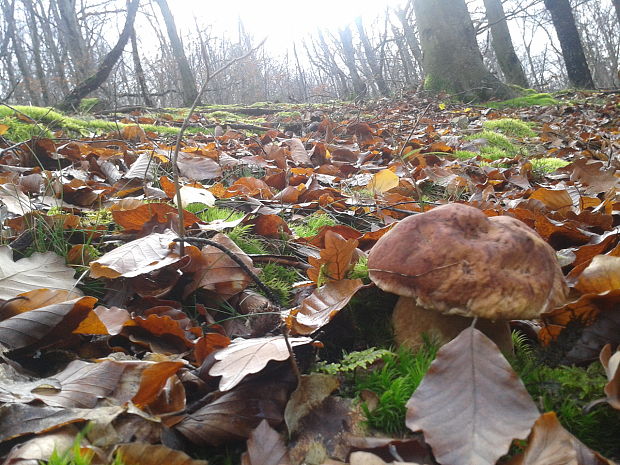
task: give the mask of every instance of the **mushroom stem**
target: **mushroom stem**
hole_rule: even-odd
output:
[[[395,306],[392,318],[395,341],[400,345],[413,349],[419,349],[423,344],[423,338],[424,334],[436,339],[441,344],[445,344],[454,338],[464,329],[472,324],[472,318],[455,315],[443,314],[432,309],[428,309],[418,306],[413,298],[401,296]],[[510,328],[507,320],[498,320],[494,321],[479,318],[475,326],[496,344],[504,354],[512,353],[512,344]]]

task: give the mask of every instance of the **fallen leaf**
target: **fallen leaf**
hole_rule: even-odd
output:
[[[390,190],[398,186],[400,179],[392,170],[388,169],[383,169],[375,174],[369,183],[368,182],[367,188],[374,192],[381,194]]]
[[[363,282],[359,279],[350,280],[345,279],[338,281],[331,281],[319,288],[313,291],[312,294],[305,298],[298,307],[291,309],[287,318],[287,323],[294,334],[304,335],[311,334],[326,324],[346,305],[359,289],[363,287]]]
[[[289,465],[291,464],[283,438],[270,426],[267,420],[263,420],[251,433],[247,442],[247,451],[242,457],[241,465]]]
[[[316,373],[308,375],[302,375],[298,386],[291,396],[285,410],[284,417],[290,435],[296,432],[299,425],[299,421],[315,407],[317,406],[335,390],[339,387],[340,383],[337,377],[331,375]]]
[[[597,255],[592,260],[590,264],[584,269],[575,285],[575,289],[584,294],[597,294],[620,288],[620,257],[605,255]]]
[[[283,336],[268,337],[248,339],[236,339],[227,347],[216,352],[214,356],[217,361],[208,372],[213,376],[222,376],[219,385],[220,391],[228,391],[238,384],[249,374],[257,373],[263,369],[269,361],[280,361],[287,360],[290,356],[285,340]],[[289,341],[292,347],[310,343],[312,339],[308,337],[290,337]]]
[[[155,233],[127,243],[107,253],[98,259],[90,263],[90,274],[92,278],[106,277],[112,279],[120,277],[132,277],[151,272],[165,267],[178,261],[182,258],[169,247],[177,236],[174,232],[168,230],[161,234]]]
[[[325,234],[325,247],[321,250],[319,259],[309,257],[308,261],[311,266],[307,271],[308,277],[316,283],[321,284],[326,281],[331,280],[335,281],[344,279],[352,265],[352,261],[358,242],[356,239],[346,239],[329,229]]]
[[[524,439],[528,434],[532,425],[539,415],[538,411],[520,379],[516,375],[495,344],[477,329],[471,327],[464,330],[454,339],[440,349],[428,372],[407,404],[406,426],[413,431],[423,431],[426,442],[430,445],[437,461],[443,464],[458,465],[493,465],[499,457],[506,453],[514,438]]]
[[[554,412],[549,412],[540,416],[535,423],[528,441],[528,446],[524,453],[517,456],[510,460],[509,465],[614,465],[613,463],[588,448],[562,427]]]
[[[193,459],[182,451],[171,449],[163,445],[135,443],[129,444],[121,444],[115,450],[116,456],[120,458],[121,463],[129,465],[208,465],[208,461]]]
[[[64,258],[52,252],[40,253],[35,253],[28,257],[13,262],[11,248],[7,246],[0,246],[0,299],[8,300],[22,293],[41,288],[68,290],[82,296],[81,291],[75,287],[77,281],[74,277],[74,270],[66,266]]]
[[[600,354],[600,360],[605,370],[608,381],[604,389],[604,391],[607,396],[607,402],[614,408],[620,410],[620,347],[617,348],[616,352],[612,355],[611,345],[607,344],[602,350]]]

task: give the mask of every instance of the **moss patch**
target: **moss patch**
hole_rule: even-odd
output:
[[[325,213],[319,212],[321,213],[314,213],[308,216],[300,223],[296,225],[291,225],[291,229],[300,237],[310,237],[316,235],[323,226],[332,226],[336,225],[336,221]]]
[[[510,137],[533,137],[537,136],[537,133],[531,129],[534,123],[528,123],[512,118],[503,118],[501,119],[491,120],[483,122],[483,127],[486,129],[498,132]]]
[[[466,137],[465,140],[470,141],[481,139],[485,139],[487,144],[480,145],[480,155],[491,160],[496,160],[502,158],[513,158],[525,150],[516,145],[507,137],[502,134],[488,130],[483,131]]]
[[[526,107],[536,105],[545,106],[557,104],[559,102],[548,93],[536,93],[498,102],[487,102],[485,105],[492,108],[513,108]]]
[[[558,158],[540,158],[538,159],[534,159],[528,160],[531,162],[533,171],[539,174],[547,174],[555,171],[558,169],[568,165],[569,163],[568,161]]]

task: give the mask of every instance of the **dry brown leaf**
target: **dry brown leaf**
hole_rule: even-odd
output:
[[[357,239],[346,239],[329,229],[325,234],[325,247],[321,250],[319,259],[309,257],[308,261],[312,267],[307,270],[308,277],[316,283],[320,285],[319,281],[333,280],[335,281],[345,279],[348,272],[352,265],[352,259],[358,244]]]
[[[252,432],[247,442],[247,451],[242,457],[242,465],[290,465],[290,461],[284,440],[269,424],[265,419]]]
[[[244,439],[248,437],[256,426],[263,420],[267,420],[270,424],[275,426],[282,421],[282,413],[288,397],[289,385],[281,381],[269,381],[262,380],[255,382],[245,383],[220,397],[211,403],[188,415],[185,419],[175,426],[176,430],[195,444],[219,445],[226,441]]]
[[[554,412],[549,412],[540,416],[534,425],[528,443],[526,451],[522,454],[513,458],[508,465],[613,465],[613,463],[588,448],[562,427]]]
[[[299,306],[291,310],[287,322],[293,333],[303,335],[311,334],[326,324],[346,305],[359,289],[363,287],[363,282],[359,279],[350,280],[344,279],[339,281],[331,281],[319,288],[314,290],[312,294],[305,298]]]
[[[121,459],[122,463],[129,465],[208,465],[208,461],[193,459],[182,451],[171,449],[163,445],[148,444],[141,443],[121,444],[114,451]]]
[[[105,254],[97,260],[90,263],[90,274],[92,278],[104,277],[112,279],[120,277],[134,277],[160,269],[177,262],[182,258],[170,247],[177,235],[173,232],[168,230],[163,233],[153,233],[145,237],[127,243]]]
[[[493,465],[501,455],[505,454],[514,438],[524,439],[528,434],[532,425],[539,415],[538,411],[523,384],[495,345],[482,332],[470,327],[461,332],[456,338],[441,348],[424,379],[407,404],[406,426],[413,431],[422,430],[426,441],[432,448],[437,461],[444,464],[457,465]]]
[[[178,372],[179,369],[186,365],[181,361],[163,361],[165,362],[156,363],[145,368],[142,373],[139,390],[131,400],[134,404],[141,408],[154,401],[166,384],[169,378]]]
[[[165,224],[169,222],[171,217],[178,214],[177,209],[170,205],[161,203],[149,203],[145,204],[140,204],[139,206],[126,209],[119,209],[111,210],[115,223],[127,230],[132,231],[140,231],[147,222],[155,222],[161,224]],[[199,218],[189,212],[184,212],[184,226],[188,227],[195,223],[201,222]]]
[[[3,379],[3,388],[0,394],[0,399],[5,402],[21,403],[30,402],[37,399],[52,407],[81,408],[94,408],[99,398],[105,397],[114,391],[125,368],[122,364],[110,361],[105,361],[101,363],[92,363],[76,360],[68,365],[65,369],[51,377],[47,378],[32,380],[14,373],[10,377],[8,371],[9,367],[5,368]]]
[[[8,300],[22,293],[41,288],[68,290],[82,296],[81,291],[75,287],[76,283],[73,269],[66,266],[64,258],[52,252],[40,253],[35,253],[28,257],[13,262],[13,250],[7,246],[0,246],[0,299]]]
[[[287,360],[290,356],[285,340],[283,336],[275,336],[251,339],[236,339],[227,347],[216,352],[214,356],[217,361],[208,372],[213,376],[222,376],[218,387],[222,391],[226,391],[231,389],[242,381],[246,375],[260,372],[270,360],[279,361]],[[293,337],[288,339],[292,347],[310,343],[312,339],[308,337]]]
[[[79,298],[82,295],[65,290],[36,289],[31,291],[20,294],[18,298],[7,302],[0,307],[0,321],[25,312],[38,308],[58,303],[64,302],[68,300]]]
[[[48,345],[61,340],[73,331],[87,316],[92,310],[97,299],[93,297],[84,297],[54,304],[39,308],[19,314],[0,322],[0,344],[11,350],[34,346],[41,346]]]
[[[187,296],[198,288],[206,289],[215,293],[222,298],[226,299],[244,290],[253,280],[226,254],[214,246],[206,246],[202,249],[201,254],[190,266],[194,274],[193,280],[184,291]],[[253,267],[252,260],[226,235],[219,233],[210,240],[220,244],[239,257],[253,272],[258,273]]]
[[[323,400],[339,387],[340,383],[337,377],[331,375],[316,373],[308,375],[302,375],[299,384],[296,389],[292,394],[285,410],[284,417],[290,435],[296,432],[299,425],[299,421],[315,407],[319,405]]]
[[[607,396],[607,402],[614,408],[620,410],[620,347],[617,348],[616,352],[612,355],[611,345],[607,343],[600,353],[600,360],[605,370],[609,382],[605,386],[604,391]]]
[[[591,262],[583,271],[579,277],[577,282],[574,287],[583,294],[597,294],[616,289],[620,289],[620,257],[605,255],[598,255],[593,258]]]

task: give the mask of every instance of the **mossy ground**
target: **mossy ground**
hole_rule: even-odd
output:
[[[524,152],[524,148],[520,147],[514,143],[507,137],[500,133],[489,130],[485,130],[465,137],[464,140],[468,141],[472,141],[480,139],[484,139],[486,143],[480,145],[479,148],[481,156],[493,160],[497,160],[503,158],[512,158]]]
[[[504,108],[514,108],[527,107],[536,105],[543,106],[555,105],[559,103],[550,93],[534,93],[503,101],[495,102],[487,102],[485,105],[491,108],[501,109]]]
[[[531,129],[536,123],[527,123],[517,119],[511,118],[502,118],[500,119],[490,120],[483,122],[483,127],[486,129],[498,132],[508,137],[517,137],[521,138],[530,137],[536,137],[537,133]]]

